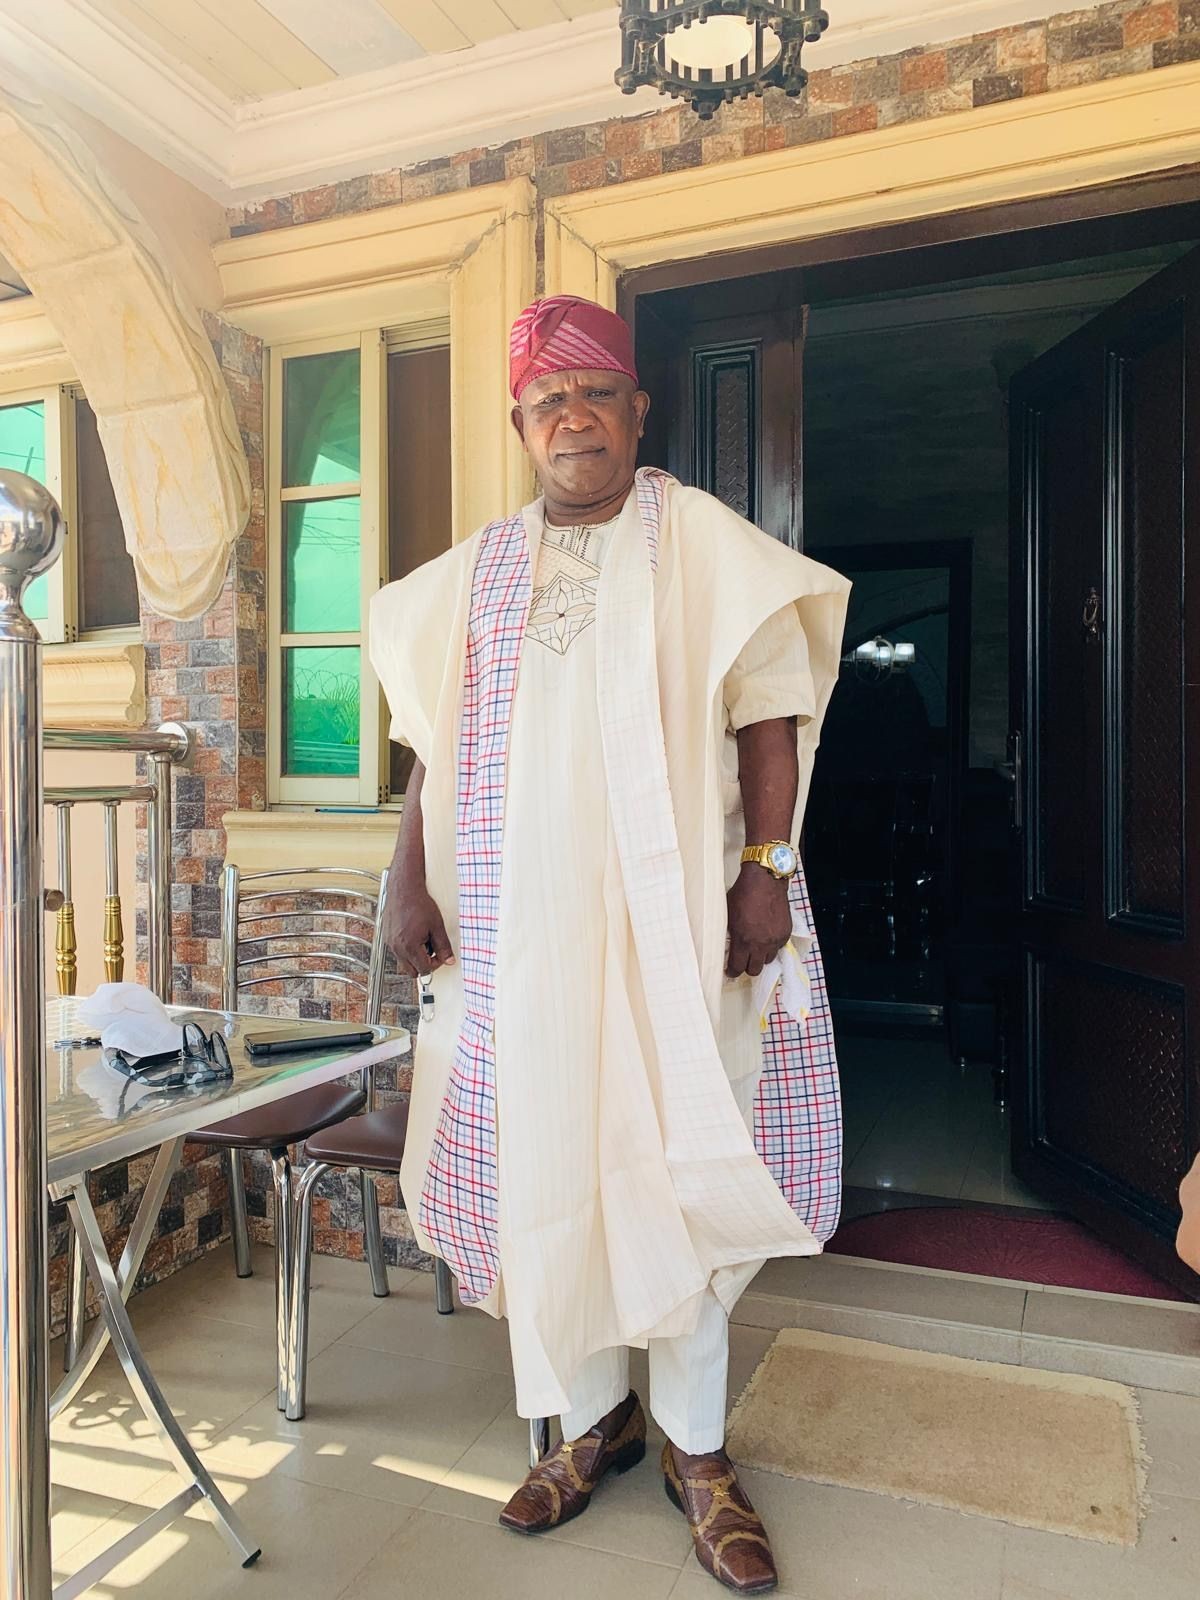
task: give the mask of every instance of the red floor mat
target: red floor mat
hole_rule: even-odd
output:
[[[1185,1302],[1187,1297],[1100,1240],[1076,1222],[1053,1216],[1008,1217],[970,1208],[916,1207],[879,1212],[845,1223],[826,1247],[830,1252],[907,1265],[1020,1280],[1044,1285]]]

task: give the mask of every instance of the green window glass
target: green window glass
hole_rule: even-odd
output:
[[[44,484],[46,476],[44,403],[39,401],[0,407],[0,466],[26,474]],[[49,614],[49,579],[46,573],[33,580],[25,592],[24,606],[27,616],[36,621],[46,621]]]
[[[45,429],[44,406],[41,401],[0,407],[0,466],[26,474],[44,483],[46,470],[45,455]]]
[[[322,633],[355,632],[360,628],[360,500],[352,498],[285,503],[284,510],[284,627],[286,633]]]
[[[34,622],[46,622],[49,617],[49,573],[43,573],[34,579],[27,587],[24,597],[24,609],[27,616]]]
[[[356,647],[301,647],[288,647],[284,652],[284,773],[290,775],[357,776],[359,769],[360,685],[360,650]]]
[[[327,354],[291,358],[284,363],[283,426],[283,487],[291,487],[356,482],[360,476],[360,354],[356,348]]]

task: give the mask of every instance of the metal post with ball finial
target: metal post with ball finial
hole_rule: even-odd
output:
[[[63,544],[64,524],[56,501],[42,485],[22,474],[0,468],[0,895],[0,1264],[0,1595],[5,1600],[49,1600],[52,1590],[49,1529],[48,1342],[45,1115],[45,1012],[42,830],[43,824],[41,640],[22,606],[27,583],[54,563]]]

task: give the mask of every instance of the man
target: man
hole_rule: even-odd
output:
[[[701,1564],[734,1591],[759,1594],[777,1583],[768,1539],[724,1452],[729,1310],[764,1259],[816,1253],[837,1222],[841,1122],[827,1008],[794,849],[821,718],[836,678],[848,585],[843,579],[761,534],[710,497],[635,464],[649,399],[637,386],[630,330],[619,317],[587,301],[557,296],[529,307],[512,329],[512,420],[539,475],[544,499],[485,529],[376,597],[370,621],[371,656],[392,708],[392,732],[418,755],[395,853],[389,942],[434,998],[420,1029],[403,1182],[419,1242],[451,1264],[464,1300],[508,1318],[519,1412],[561,1416],[563,1441],[535,1468],[500,1517],[506,1527],[534,1534],[582,1513],[606,1472],[631,1468],[645,1455],[646,1419],[628,1381],[628,1346],[649,1346],[651,1409],[669,1439],[662,1461],[668,1493],[689,1520]]]

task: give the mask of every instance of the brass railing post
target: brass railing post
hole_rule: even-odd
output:
[[[71,864],[71,802],[56,805],[58,870],[59,889],[63,899],[57,913],[56,930],[56,970],[58,994],[68,996],[75,995],[77,980],[77,944],[75,930]]]
[[[41,642],[23,609],[22,594],[31,579],[54,564],[64,537],[62,517],[50,492],[27,476],[0,468],[0,882],[4,902],[0,917],[0,1448],[0,1591],[6,1600],[50,1600],[52,1590],[49,1491],[46,1095]]]
[[[147,835],[148,874],[149,986],[162,1002],[170,1002],[172,991],[173,961],[171,912],[172,804],[171,755],[155,752],[150,758],[155,795],[149,807]]]
[[[103,936],[104,973],[107,982],[121,982],[124,974],[124,942],[119,880],[117,826],[117,802],[105,802],[104,809],[106,885]]]

